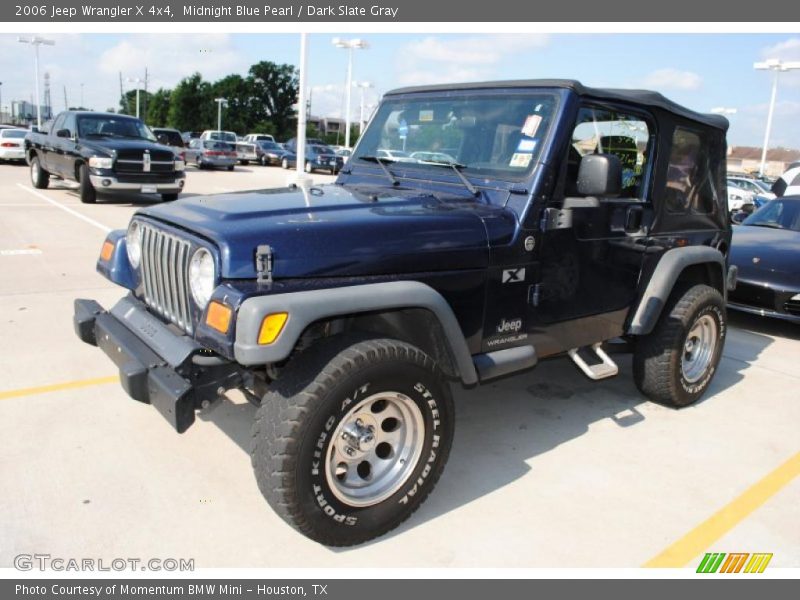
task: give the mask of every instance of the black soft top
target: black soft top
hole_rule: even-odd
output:
[[[599,100],[628,102],[662,110],[722,131],[728,131],[729,121],[721,115],[700,113],[689,109],[670,100],[660,93],[646,90],[630,89],[596,88],[586,86],[575,80],[553,79],[533,79],[527,80],[495,81],[471,83],[462,83],[409,87],[400,88],[389,91],[384,96],[390,96],[429,92],[508,88],[557,88],[568,89],[583,97]]]

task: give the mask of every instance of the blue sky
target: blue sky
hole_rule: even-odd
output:
[[[770,90],[770,74],[752,70],[752,62],[770,57],[800,60],[800,37],[796,34],[597,34],[522,34],[370,34],[341,36],[363,38],[371,44],[369,49],[354,53],[354,79],[371,82],[375,87],[366,92],[367,105],[376,102],[380,93],[397,86],[422,83],[550,77],[576,78],[589,85],[652,88],[694,109],[705,111],[721,106],[738,109],[731,119],[730,145],[761,145]],[[143,77],[145,64],[149,69],[153,87],[174,85],[180,78],[197,70],[211,80],[232,72],[244,73],[249,65],[260,60],[296,63],[299,55],[299,35],[262,34],[113,34],[52,35],[58,45],[42,49],[41,70],[51,74],[53,104],[57,111],[63,108],[64,85],[71,105],[79,103],[80,83],[84,83],[84,104],[101,110],[118,104],[120,70],[125,78]],[[340,116],[344,110],[343,93],[347,53],[330,45],[335,34],[310,35],[309,83],[312,87],[312,112],[319,115]],[[1,35],[0,40],[0,78],[4,106],[12,99],[30,99],[33,87],[32,48],[16,42],[15,35]],[[771,144],[800,148],[800,72],[782,74]],[[353,93],[353,119],[358,118],[358,93]]]

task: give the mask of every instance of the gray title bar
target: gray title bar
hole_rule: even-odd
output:
[[[429,0],[349,0],[345,3],[325,3],[318,0],[200,0],[194,3],[183,0],[56,0],[51,1],[17,0],[0,4],[0,20],[12,22],[203,22],[287,22],[540,22],[570,21],[593,22],[800,22],[798,5],[781,0],[761,0],[756,4],[742,0],[731,0],[721,3],[716,0],[674,0],[651,2],[639,0],[573,0],[569,2],[554,2],[550,0],[447,0],[436,2]]]

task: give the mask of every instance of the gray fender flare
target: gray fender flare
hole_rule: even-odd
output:
[[[413,308],[427,309],[435,315],[442,327],[453,359],[464,384],[471,385],[478,382],[478,376],[462,331],[447,301],[435,290],[426,284],[415,281],[397,281],[263,296],[246,299],[239,308],[235,333],[234,354],[236,361],[243,365],[260,365],[283,361],[289,356],[303,331],[311,324],[322,319],[374,311]],[[262,321],[267,314],[285,312],[290,316],[276,341],[268,345],[258,345],[258,336]]]
[[[697,264],[713,263],[719,265],[722,283],[726,282],[725,269],[725,257],[719,250],[706,246],[690,246],[692,247],[674,248],[667,251],[661,257],[630,322],[627,332],[633,335],[645,335],[651,332],[655,326],[679,276],[686,267]]]

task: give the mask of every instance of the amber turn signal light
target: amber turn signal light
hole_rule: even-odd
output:
[[[103,261],[109,261],[113,255],[115,247],[113,243],[109,241],[105,241],[103,245],[101,250],[100,257]]]
[[[223,334],[227,333],[230,325],[232,314],[232,309],[216,301],[211,301],[208,307],[206,317],[206,324]]]
[[[273,343],[280,334],[288,318],[288,313],[282,312],[267,315],[262,322],[258,338],[258,343],[261,345],[267,345]]]

